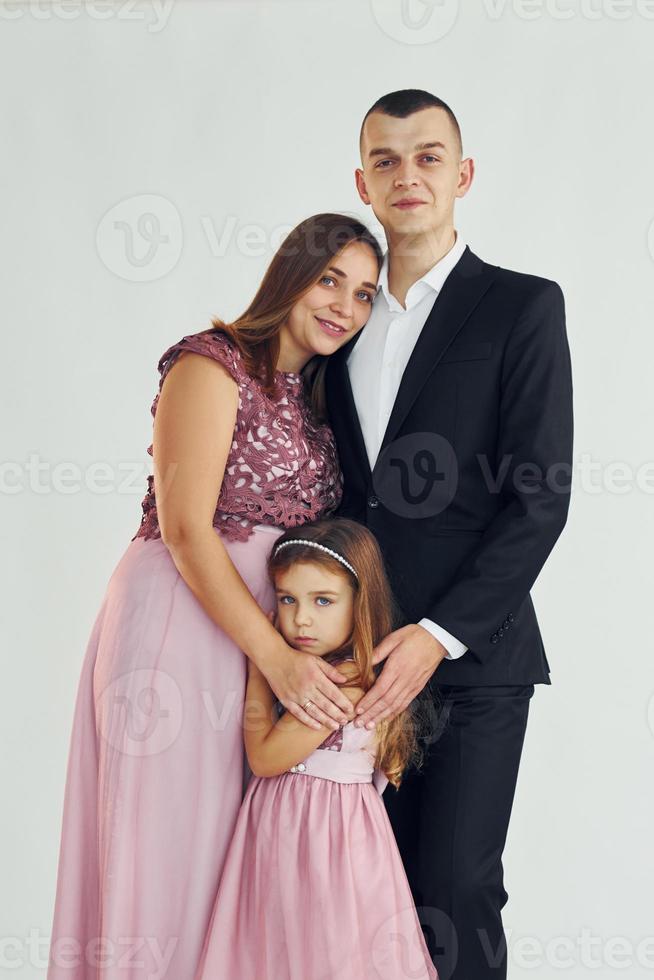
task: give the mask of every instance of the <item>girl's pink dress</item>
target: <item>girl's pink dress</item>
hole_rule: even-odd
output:
[[[242,714],[246,677],[246,657],[205,611],[180,575],[160,535],[152,476],[143,505],[142,523],[112,573],[87,646],[79,682],[70,743],[48,980],[194,980],[224,861],[249,773],[243,755]],[[162,355],[160,389],[168,370],[182,352],[191,351],[220,361],[239,384],[239,406],[232,444],[213,522],[234,564],[262,609],[272,611],[276,601],[265,571],[269,550],[283,530],[324,516],[338,505],[342,485],[331,430],[314,422],[301,374],[277,372],[274,398],[246,373],[239,351],[223,333],[187,335]]]
[[[374,767],[375,731],[356,728],[351,721],[330,736],[301,763],[276,778],[251,777],[237,821],[196,980],[439,980],[427,949],[395,838],[380,794],[386,781]]]

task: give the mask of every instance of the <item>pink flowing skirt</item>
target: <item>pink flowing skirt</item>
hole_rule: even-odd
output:
[[[88,643],[78,687],[69,752],[48,980],[193,980],[209,924],[223,866],[249,772],[243,751],[242,712],[247,673],[245,656],[207,614],[179,574],[163,541],[138,538],[131,541],[111,576]],[[266,558],[278,534],[258,528],[246,542],[222,541],[255,599],[266,612],[274,608],[274,594],[265,572]]]
[[[271,778],[251,778],[228,853],[197,980],[439,980],[429,956],[396,842],[382,799],[372,783],[346,783],[290,772]]]

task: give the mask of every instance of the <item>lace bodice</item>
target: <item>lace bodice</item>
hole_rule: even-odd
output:
[[[160,375],[159,390],[150,409],[154,418],[164,378],[182,351],[191,351],[211,357],[223,364],[238,384],[239,400],[233,438],[213,520],[214,526],[229,539],[245,541],[258,523],[291,529],[327,515],[337,508],[342,496],[342,479],[331,427],[317,422],[310,406],[304,376],[293,372],[275,372],[276,395],[272,397],[263,391],[261,383],[247,374],[239,348],[225,332],[217,330],[184,337],[165,351],[158,364]],[[160,538],[156,504],[156,490],[152,474],[142,504],[141,524],[134,538]],[[152,456],[152,444],[147,451]]]

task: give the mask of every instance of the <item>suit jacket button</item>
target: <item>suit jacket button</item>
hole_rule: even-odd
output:
[[[511,624],[514,620],[514,616],[513,613],[509,613],[507,616],[507,618]]]
[[[499,639],[499,638],[496,632],[491,636],[490,641],[492,643],[497,643]]]
[[[502,625],[504,629],[506,629],[510,628],[510,622],[507,618],[503,623]]]
[[[371,495],[368,499],[367,503],[369,507],[373,508],[377,508],[379,504],[379,500],[377,496],[373,495]]]
[[[501,638],[504,634],[504,630],[503,628],[499,628],[498,633],[498,634]]]

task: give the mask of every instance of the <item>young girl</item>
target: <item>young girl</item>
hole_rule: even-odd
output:
[[[417,755],[414,725],[409,711],[368,731],[349,722],[337,730],[312,730],[282,710],[260,670],[250,661],[244,721],[245,747],[252,772],[231,842],[196,980],[425,980],[438,980],[421,931],[408,882],[380,793],[388,780],[397,788],[408,761]],[[354,706],[375,680],[371,650],[393,627],[393,602],[376,539],[364,526],[346,519],[323,520],[282,534],[272,547],[267,567],[277,595],[277,626],[290,646],[337,664],[350,680],[342,689]]]

